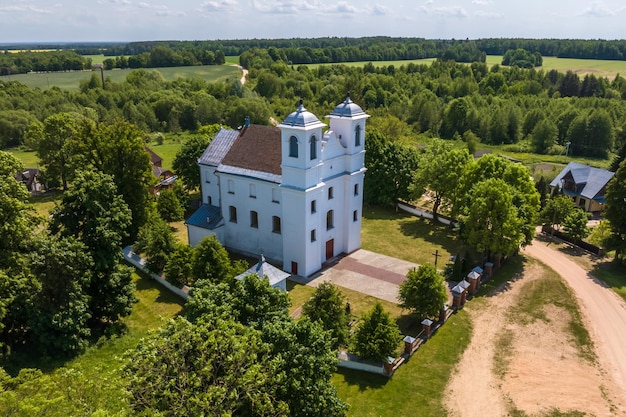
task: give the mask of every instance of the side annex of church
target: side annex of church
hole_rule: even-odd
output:
[[[201,177],[202,206],[186,221],[190,245],[197,245],[204,237],[214,234],[227,249],[255,257],[262,255],[269,260],[282,265],[283,269],[292,274],[307,277],[320,270],[324,262],[342,253],[350,253],[360,248],[362,215],[366,121],[369,116],[348,97],[328,115],[329,129],[312,113],[305,109],[301,99],[296,110],[276,127],[250,124],[248,120],[239,130],[223,129],[219,131],[198,161]]]

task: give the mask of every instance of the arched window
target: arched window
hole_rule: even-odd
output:
[[[291,157],[298,158],[298,141],[296,137],[295,136],[291,136],[289,140],[289,156]]]
[[[326,220],[326,224],[327,230],[332,229],[334,226],[334,212],[333,210],[329,210],[327,213]]]
[[[312,135],[310,141],[310,159],[313,160],[317,158],[317,149],[316,142],[317,144],[317,139],[315,135]]]
[[[355,147],[361,146],[361,126],[359,125],[357,125],[355,129]]]

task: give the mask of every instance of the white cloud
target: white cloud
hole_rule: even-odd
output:
[[[202,3],[200,10],[206,12],[230,12],[238,10],[238,2],[235,0],[209,0]]]
[[[598,17],[605,17],[612,16],[616,14],[616,12],[607,7],[602,1],[593,1],[588,9],[583,10],[583,12],[579,14],[583,16]]]
[[[358,12],[357,8],[345,2],[339,2],[336,6],[332,7],[327,11],[331,12],[335,12],[342,13],[354,14]]]
[[[266,0],[253,0],[252,5],[255,10],[263,13],[274,14],[296,14],[302,12],[306,12],[315,11],[319,9],[317,5],[301,0],[292,1],[286,0],[282,1]]]
[[[474,15],[481,18],[498,19],[503,17],[503,15],[499,13],[495,12],[491,12],[479,10],[475,12],[474,11]]]
[[[484,6],[492,4],[492,0],[472,0],[472,3],[477,5]]]
[[[426,14],[431,15],[462,18],[466,18],[468,15],[464,8],[458,6],[436,7],[432,7],[422,6],[418,9]]]
[[[378,4],[377,4],[373,7],[372,12],[373,14],[378,15],[385,15],[390,13],[389,8],[386,7],[386,6]]]
[[[31,13],[48,14],[53,12],[48,9],[41,8],[33,5],[13,5],[9,6],[0,6],[0,13]]]

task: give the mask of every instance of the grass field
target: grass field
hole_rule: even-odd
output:
[[[593,73],[597,76],[603,77],[614,78],[616,74],[626,75],[626,61],[600,60],[575,59],[551,57],[543,57],[543,66],[538,68],[547,71],[554,69],[563,73],[571,70],[580,75]],[[376,66],[387,66],[391,65],[398,67],[411,63],[420,64],[430,64],[437,59],[433,58],[425,58],[427,59],[407,60],[379,61],[371,62]],[[488,55],[486,59],[486,64],[490,67],[497,64],[501,66],[502,56]],[[359,62],[354,62],[342,63],[343,65],[360,67],[368,62],[363,61]],[[332,65],[330,64],[310,64],[309,67],[316,67],[322,65]]]
[[[47,89],[55,86],[70,91],[77,91],[81,80],[90,78],[94,71],[78,71],[74,72],[60,72],[20,74],[4,76],[0,76],[0,81],[18,81],[32,88],[36,88]],[[205,66],[173,67],[153,69],[146,69],[149,71],[159,71],[165,80],[171,81],[181,78],[188,78],[199,77],[210,82],[215,82],[233,80],[241,78],[242,72],[239,68],[231,65],[222,65],[218,66]],[[114,82],[123,82],[128,74],[132,70],[128,69],[122,70],[117,69],[104,72],[105,78],[109,78]]]
[[[420,264],[434,263],[434,254],[437,249],[442,256],[439,260],[438,268],[443,268],[450,256],[465,250],[456,238],[455,233],[446,226],[439,223],[432,223],[428,220],[409,215],[401,211],[397,213],[393,208],[371,207],[364,206],[363,211],[362,236],[362,247],[368,250]]]

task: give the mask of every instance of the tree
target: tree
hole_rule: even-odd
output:
[[[264,325],[262,333],[262,339],[271,346],[270,355],[275,358],[279,358],[279,370],[276,374],[276,384],[275,399],[286,403],[289,408],[289,415],[295,417],[325,416],[332,417],[344,417],[348,407],[338,396],[336,389],[331,380],[336,369],[336,352],[332,347],[331,337],[322,327],[319,323],[314,323],[304,317],[296,321],[289,319],[271,321]]]
[[[96,169],[112,176],[119,192],[130,209],[132,216],[131,224],[129,230],[129,236],[125,243],[133,242],[136,237],[139,229],[147,220],[153,208],[149,193],[149,187],[154,181],[149,157],[142,139],[144,134],[133,125],[126,122],[116,122],[110,125],[102,124],[98,126],[98,134],[91,153],[91,162]]]
[[[75,185],[64,193],[61,203],[51,211],[52,218],[49,227],[52,233],[64,237],[74,236],[84,244],[94,262],[93,273],[88,293],[90,297],[90,310],[92,318],[114,321],[129,314],[136,299],[133,294],[134,290],[130,269],[122,265],[121,247],[131,225],[131,213],[123,198],[119,195],[113,177],[99,172],[86,171],[77,173]]]
[[[434,266],[430,265],[421,265],[417,270],[413,269],[407,273],[407,279],[399,286],[399,299],[401,307],[412,311],[418,317],[432,317],[437,315],[448,299],[446,283],[442,275],[437,272]]]
[[[364,183],[364,200],[371,204],[394,205],[398,199],[406,199],[410,197],[409,187],[412,182],[414,173],[418,165],[418,155],[416,149],[396,142],[389,142],[380,132],[371,130],[367,132],[366,146],[365,165],[369,171]]]
[[[582,209],[578,208],[574,208],[565,219],[563,223],[564,232],[568,235],[574,239],[578,240],[582,240],[586,238],[589,234],[589,229],[587,225],[588,218],[586,213]]]
[[[186,244],[179,244],[176,245],[174,250],[168,258],[164,270],[167,281],[175,285],[183,285],[192,286],[196,280],[193,279],[192,264],[193,248]]]
[[[123,369],[134,412],[167,416],[213,415],[217,416],[234,415],[283,416],[288,415],[288,406],[282,401],[275,401],[272,395],[276,388],[274,378],[278,371],[278,364],[270,357],[270,346],[262,341],[260,333],[235,321],[220,319],[191,323],[181,316],[169,322],[158,334],[141,340],[136,348],[128,354],[128,361]]]
[[[89,288],[92,276],[93,262],[86,247],[75,237],[65,237],[61,239],[53,237],[43,237],[37,242],[36,249],[31,255],[30,268],[39,285],[31,289],[36,293],[33,300],[32,310],[29,315],[29,324],[38,348],[43,352],[49,354],[74,354],[86,347],[88,338],[91,334],[88,322],[91,317],[89,306]]]
[[[254,274],[244,276],[242,280],[237,280],[232,290],[233,296],[233,309],[236,313],[236,320],[245,325],[261,328],[264,322],[271,321],[277,318],[285,317],[288,309],[291,303],[287,293],[271,286],[267,277],[260,277]]]
[[[160,274],[164,269],[171,255],[176,248],[176,239],[168,223],[159,217],[153,216],[140,230],[137,237],[137,240],[133,246],[133,250],[138,253],[144,254],[147,258],[146,266],[152,273]]]
[[[208,280],[214,283],[225,282],[231,282],[237,274],[243,272],[240,265],[234,265],[231,261],[227,252],[214,234],[203,239],[194,249],[192,260],[193,275],[196,280]]]
[[[512,254],[525,242],[524,223],[513,204],[513,195],[511,187],[501,179],[492,178],[478,183],[472,188],[469,198],[470,204],[467,211],[467,216],[463,219],[462,234],[465,241],[479,252],[507,256]]]
[[[448,206],[454,201],[453,197],[459,186],[461,178],[465,171],[466,166],[472,161],[471,157],[466,149],[454,149],[450,144],[436,139],[420,156],[417,169],[414,176],[414,181],[410,188],[414,195],[414,198],[419,198],[425,189],[429,190],[434,194],[433,213],[434,218],[437,219],[438,210],[441,204]]]
[[[183,220],[184,216],[184,210],[177,196],[173,190],[169,189],[160,190],[157,202],[157,210],[161,218],[167,222],[171,222]]]
[[[0,269],[8,268],[15,261],[14,257],[27,248],[30,242],[32,228],[36,223],[32,207],[28,202],[29,194],[25,187],[15,179],[15,173],[23,170],[21,162],[8,152],[0,151]]]
[[[323,328],[331,333],[333,340],[332,345],[335,349],[342,345],[346,345],[348,341],[348,318],[344,307],[345,303],[345,298],[337,287],[330,282],[326,281],[319,285],[312,296],[302,307],[302,313],[313,322],[320,322]]]
[[[533,129],[531,135],[531,140],[536,153],[544,154],[555,144],[558,137],[558,130],[555,124],[549,119],[543,119],[536,124],[536,125]]]
[[[43,128],[31,130],[31,135],[40,135],[31,139],[48,179],[59,182],[66,191],[68,182],[73,178],[75,170],[79,168],[83,159],[82,150],[87,137],[94,135],[95,123],[89,119],[76,113],[57,113],[45,119]]]
[[[388,312],[385,312],[380,302],[376,302],[372,310],[364,316],[353,337],[354,352],[365,359],[370,359],[376,361],[383,360],[389,357],[395,357],[400,337],[400,333],[397,325],[391,318]]]
[[[623,215],[626,210],[626,162],[622,161],[617,171],[607,186],[606,199],[606,205],[605,216],[611,225],[611,235],[607,243],[607,249],[611,250],[615,250],[615,261],[619,261],[621,255],[626,249],[626,216]]]
[[[200,171],[198,167],[197,162],[204,152],[219,129],[219,125],[211,125],[209,130],[203,129],[206,133],[193,136],[186,140],[176,155],[172,165],[173,169],[181,180],[187,190],[194,190],[200,188]]]
[[[549,199],[541,212],[540,217],[542,222],[551,227],[557,226],[558,231],[565,220],[575,208],[575,205],[571,198],[565,195],[556,195]]]

